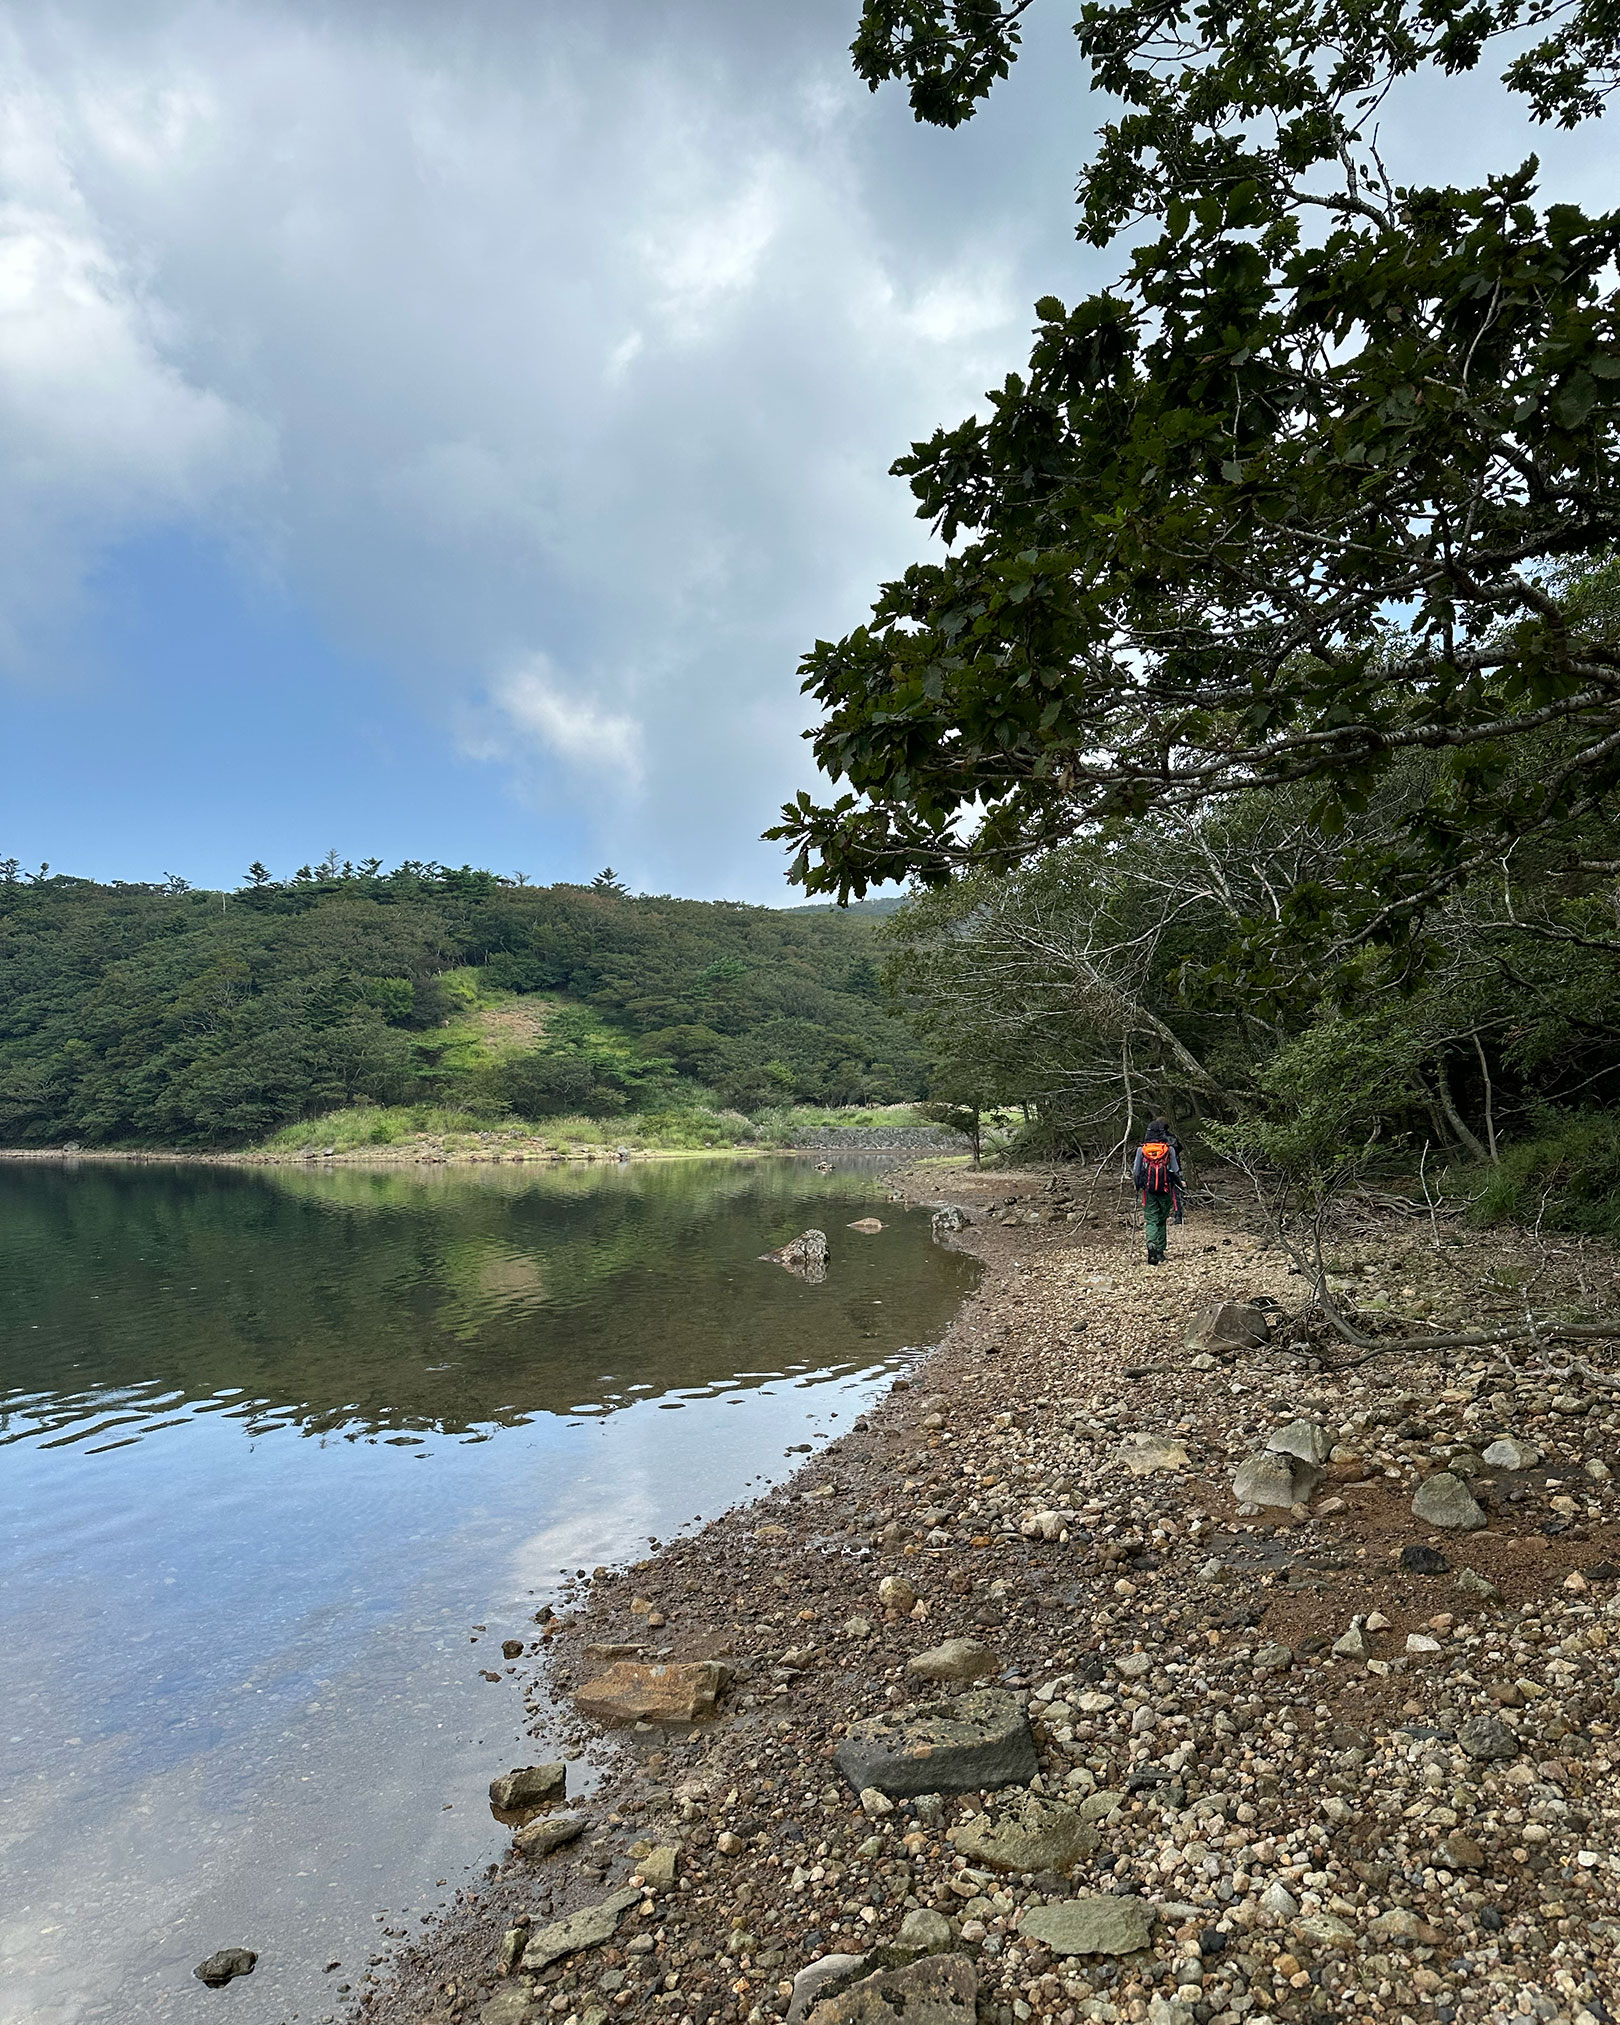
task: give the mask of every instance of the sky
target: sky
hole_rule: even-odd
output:
[[[1069,31],[1074,0],[1044,0],[1026,20],[1026,56],[973,124],[953,134],[916,127],[901,92],[866,93],[847,63],[858,0],[232,0],[0,0],[0,855],[87,876],[235,885],[255,858],[281,876],[323,855],[467,862],[549,883],[613,866],[635,889],[791,904],[780,851],[758,834],[813,772],[798,656],[860,622],[879,583],[926,551],[928,537],[888,464],[914,439],[968,415],[1026,353],[1034,299],[1104,286],[1120,261],[1074,241],[1072,186],[1097,117]],[[1415,177],[1461,181],[1537,145],[1554,191],[1601,207],[1615,182],[1610,132],[1514,139],[1502,97],[1484,79],[1413,87],[1387,109],[1385,149]]]

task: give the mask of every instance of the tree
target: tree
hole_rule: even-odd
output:
[[[1534,160],[1467,190],[1410,189],[1392,180],[1374,145],[1377,107],[1397,76],[1473,69],[1492,39],[1539,20],[1546,32],[1513,58],[1506,80],[1538,116],[1569,124],[1592,115],[1614,82],[1620,25],[1594,3],[1557,17],[1513,0],[1452,1],[1224,0],[1196,10],[1090,0],[1076,30],[1097,85],[1124,103],[1079,182],[1081,233],[1099,246],[1141,219],[1156,225],[1114,288],[1071,307],[1045,297],[1029,366],[991,394],[989,414],[937,434],[895,464],[951,552],[883,587],[868,624],[805,657],[805,687],[826,712],[813,740],[819,765],[848,790],[820,806],[802,792],[771,833],[795,847],[794,878],[841,897],[908,876],[937,885],[962,866],[1009,867],[1116,815],[1182,814],[1261,788],[1309,788],[1318,829],[1344,828],[1405,754],[1437,760],[1401,834],[1357,840],[1282,901],[1280,929],[1296,942],[1329,914],[1341,944],[1408,947],[1425,917],[1509,847],[1577,825],[1620,787],[1620,622],[1577,590],[1620,537],[1620,340],[1613,283],[1620,217],[1536,204]],[[906,80],[918,119],[957,125],[1013,61],[1026,0],[869,0],[854,50],[866,81]]]
[[[604,868],[596,874],[591,883],[591,890],[616,897],[625,898],[629,897],[629,888],[616,874],[611,866]]]
[[[257,892],[273,883],[273,876],[262,862],[255,860],[248,868],[246,878],[249,886]]]

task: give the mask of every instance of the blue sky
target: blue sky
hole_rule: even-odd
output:
[[[1025,353],[1032,300],[1099,286],[1115,263],[1073,242],[1071,184],[1094,122],[1060,0],[1031,13],[1026,58],[980,119],[954,136],[916,128],[899,93],[868,96],[847,70],[856,0],[620,0],[587,10],[536,0],[447,9],[428,0],[32,0],[0,11],[0,853],[86,875],[234,884],[253,857],[283,874],[321,853],[469,861],[550,881],[614,865],[640,889],[784,902],[780,857],[757,834],[810,771],[794,664],[813,639],[843,632],[926,540],[887,464],[914,437],[961,418]],[[1459,180],[1512,151],[1500,99],[1480,81],[1416,89],[1389,107],[1385,141],[1412,174]],[[1600,205],[1614,178],[1607,132],[1537,138],[1553,188]]]

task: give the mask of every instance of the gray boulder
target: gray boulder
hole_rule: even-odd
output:
[[[800,1969],[792,1980],[792,1993],[784,2025],[800,2025],[817,2002],[836,1993],[856,1977],[865,1968],[866,1958],[864,1954],[839,1953],[823,1956]]]
[[[1268,1439],[1266,1447],[1269,1452],[1292,1457],[1311,1465],[1321,1465],[1329,1459],[1333,1443],[1332,1435],[1319,1423],[1306,1419],[1297,1419],[1276,1430]]]
[[[643,1896],[639,1888],[626,1886],[595,1906],[585,1908],[561,1920],[532,1931],[520,1965],[526,1973],[537,1974],[556,1961],[588,1948],[603,1944],[612,1937],[624,1912]]]
[[[1043,1871],[1066,1872],[1096,1848],[1097,1830],[1068,1805],[1027,1795],[1016,1812],[993,1816],[981,1814],[951,1830],[948,1837],[962,1856],[995,1870],[1026,1874]]]
[[[1009,1691],[985,1687],[928,1706],[882,1714],[855,1722],[836,1752],[837,1766],[858,1794],[872,1785],[893,1797],[1000,1789],[1011,1784],[1026,1785],[1040,1770],[1035,1744],[1022,1702]]]
[[[514,1769],[490,1782],[489,1792],[490,1806],[501,1813],[519,1813],[549,1805],[564,1798],[566,1787],[566,1765],[559,1762]]]
[[[1248,1458],[1240,1464],[1233,1477],[1233,1494],[1240,1503],[1286,1508],[1308,1501],[1321,1479],[1322,1472],[1313,1465],[1292,1456],[1266,1451]]]
[[[1419,1486],[1411,1504],[1415,1515],[1431,1525],[1456,1530],[1475,1530],[1487,1525],[1486,1516],[1463,1480],[1450,1472],[1438,1472],[1426,1478]]]
[[[1033,1909],[1025,1914],[1020,1930],[1024,1938],[1039,1941],[1057,1955],[1116,1954],[1134,1953],[1150,1944],[1155,1909],[1141,1898],[1122,1896],[1094,1896]]]
[[[1266,1311],[1245,1303],[1219,1302],[1202,1308],[1184,1332],[1184,1346],[1191,1350],[1215,1353],[1263,1346],[1270,1338],[1271,1326]]]
[[[900,1968],[880,1972],[819,2003],[809,2012],[809,2025],[975,2025],[978,1978],[972,1962],[960,1954],[936,1954]]]
[[[1492,1441],[1484,1452],[1483,1461],[1488,1467],[1518,1471],[1536,1467],[1542,1460],[1541,1453],[1528,1443],[1512,1437],[1504,1436]]]
[[[945,1916],[932,1908],[916,1907],[904,1916],[894,1950],[907,1960],[949,1951],[953,1940],[950,1924]]]
[[[577,1839],[583,1832],[587,1824],[585,1816],[564,1813],[540,1817],[519,1828],[513,1836],[512,1847],[515,1852],[528,1857],[540,1858]]]

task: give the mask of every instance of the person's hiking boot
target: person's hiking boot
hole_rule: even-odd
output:
[[[1151,1248],[1147,1250],[1146,1259],[1148,1265],[1155,1266],[1163,1262],[1163,1254]]]

